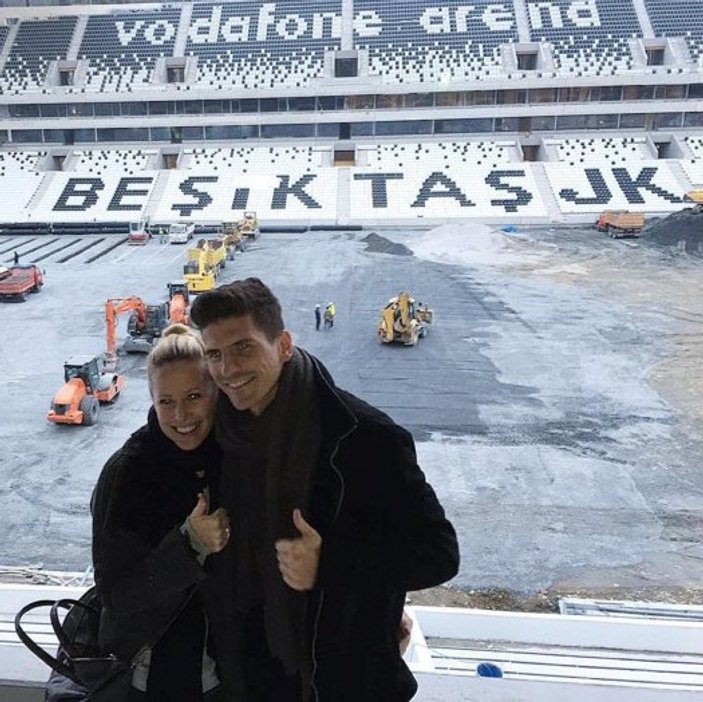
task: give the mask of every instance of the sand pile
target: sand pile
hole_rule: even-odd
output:
[[[508,263],[510,259],[511,240],[516,235],[506,234],[485,225],[463,223],[442,225],[428,231],[413,239],[411,245],[416,255],[421,258],[444,263],[466,265],[477,264]]]

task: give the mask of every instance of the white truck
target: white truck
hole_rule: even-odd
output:
[[[185,244],[193,237],[194,231],[194,224],[190,223],[174,223],[169,226],[168,235],[168,240],[170,244]]]

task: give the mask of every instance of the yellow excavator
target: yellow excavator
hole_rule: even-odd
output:
[[[419,338],[425,338],[428,332],[428,326],[432,323],[434,315],[433,311],[421,303],[417,303],[407,292],[401,292],[395,297],[391,298],[381,311],[377,331],[378,338],[381,343],[391,343],[396,342],[411,346],[416,345]]]

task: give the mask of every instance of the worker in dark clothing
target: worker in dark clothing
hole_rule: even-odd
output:
[[[439,585],[457,573],[459,558],[456,534],[418,464],[412,435],[383,413],[337,386],[320,360],[295,345],[284,326],[280,304],[268,287],[254,277],[199,294],[191,309],[191,319],[201,332],[210,374],[220,389],[215,422],[216,437],[224,453],[219,489],[220,505],[232,519],[232,539],[226,549],[213,555],[207,588],[223,613],[210,623],[227,699],[266,702],[404,702],[414,696],[418,685],[401,657],[398,642],[408,628],[401,625],[406,592]]]
[[[319,304],[317,304],[315,308],[315,315],[316,331],[319,331],[320,329],[322,317],[321,308]]]
[[[17,251],[14,251],[13,258],[14,265],[17,265],[19,262],[19,255]]]

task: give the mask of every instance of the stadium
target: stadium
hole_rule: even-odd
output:
[[[702,29],[696,3],[575,0],[496,2],[305,2],[196,3],[4,7],[3,14],[0,89],[3,97],[2,180],[6,203],[0,216],[4,223],[28,226],[124,222],[139,216],[154,222],[228,220],[234,211],[256,210],[264,223],[372,226],[472,218],[521,223],[595,218],[604,208],[664,213],[680,210],[683,194],[703,181],[699,163]]]
[[[180,224],[207,235],[253,211],[263,233],[221,271],[219,281],[259,275],[278,293],[297,343],[321,357],[341,385],[385,411],[414,434],[423,467],[458,531],[463,563],[451,591],[411,596],[416,626],[408,661],[421,683],[417,700],[620,700],[693,702],[703,691],[701,527],[703,520],[700,309],[702,229],[692,195],[703,187],[703,3],[677,0],[303,0],[107,4],[0,1],[0,265],[31,264],[43,269],[45,290],[2,307],[0,403],[0,527],[7,536],[0,555],[0,700],[38,701],[48,671],[18,643],[10,622],[26,600],[80,593],[90,556],[90,495],[103,463],[143,421],[150,404],[142,357],[119,355],[126,386],[118,403],[105,407],[96,427],[58,427],[45,420],[66,357],[100,351],[105,345],[104,301],[136,295],[151,302],[165,298],[165,285],[182,275],[184,247],[160,246],[154,234]],[[374,331],[382,304],[408,287],[418,300],[429,301],[437,317],[428,336],[412,348],[379,346]],[[578,614],[488,612],[423,605],[529,609],[528,602],[568,593],[590,598]],[[642,214],[648,223],[640,237],[614,241],[592,228],[603,212]],[[666,601],[668,612],[655,622],[647,605],[633,616],[623,603],[612,620],[601,616],[597,598]],[[334,299],[338,312],[333,334],[314,333],[314,303]],[[475,676],[481,661],[495,661],[506,674],[500,684]],[[136,223],[152,234],[143,247],[127,246]],[[33,624],[49,648],[55,640],[39,617]]]

